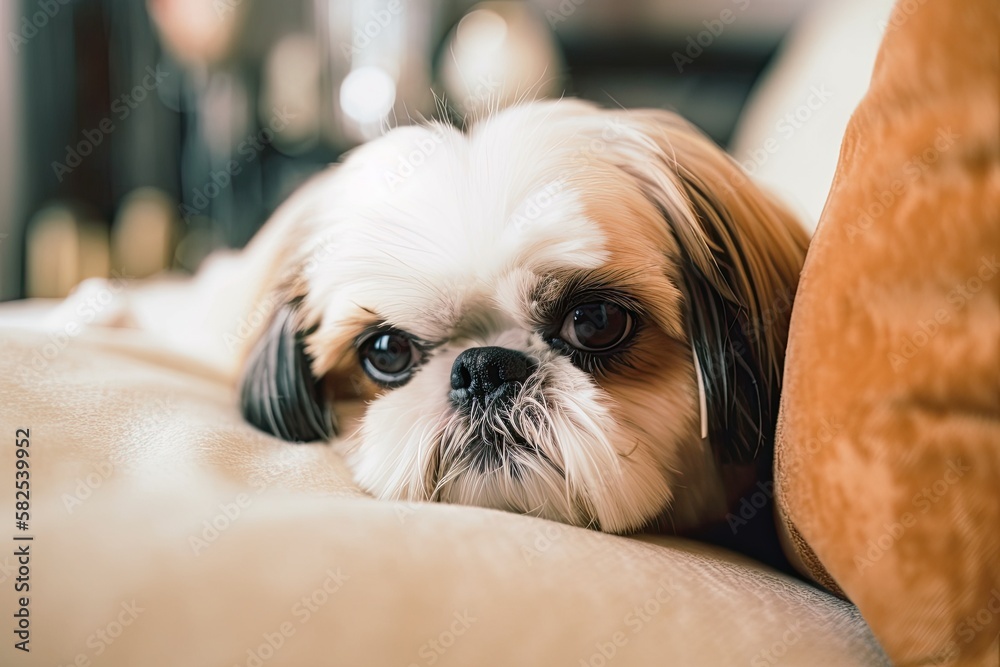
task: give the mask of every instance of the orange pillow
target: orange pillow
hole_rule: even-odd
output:
[[[1000,3],[996,0],[901,0],[895,7],[880,50],[870,88],[848,125],[832,190],[805,263],[791,322],[776,454],[776,494],[787,551],[809,575],[854,601],[896,665],[996,664],[1000,614],[1000,96]]]

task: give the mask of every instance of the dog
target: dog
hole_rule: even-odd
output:
[[[278,245],[261,298],[276,305],[246,357],[238,391],[243,415],[254,426],[293,442],[330,441],[338,434],[337,402],[360,398],[366,404],[358,430],[336,438],[359,485],[379,499],[457,503],[506,510],[615,533],[649,529],[683,532],[722,518],[736,497],[769,471],[790,310],[808,239],[792,214],[747,179],[736,163],[687,121],[661,110],[606,110],[582,101],[562,100],[526,103],[478,120],[466,131],[443,124],[399,127],[360,147],[296,192],[267,225],[269,243]]]

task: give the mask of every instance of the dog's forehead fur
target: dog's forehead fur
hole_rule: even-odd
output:
[[[629,129],[587,107],[558,103],[517,108],[482,121],[467,134],[445,125],[400,128],[357,150],[339,172],[327,211],[321,214],[305,276],[313,306],[321,311],[319,339],[344,342],[366,324],[385,322],[429,341],[443,341],[463,331],[529,326],[532,294],[554,275],[569,275],[608,267],[634,267],[638,283],[655,281],[658,298],[679,298],[662,273],[665,226],[656,222],[657,212],[638,192],[635,182],[613,166],[608,143]]]

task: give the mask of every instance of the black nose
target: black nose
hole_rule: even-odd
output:
[[[468,407],[474,400],[485,401],[514,396],[519,387],[529,376],[536,366],[527,356],[518,351],[500,347],[492,346],[467,349],[461,353],[454,362],[451,375],[451,398],[457,407]]]

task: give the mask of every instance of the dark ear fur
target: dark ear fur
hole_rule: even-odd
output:
[[[692,340],[704,376],[710,439],[720,463],[755,463],[769,477],[791,307],[809,239],[797,220],[745,176],[739,166],[700,132],[674,114],[661,111],[627,112],[626,120],[647,139],[631,143],[620,166],[639,180],[652,201],[659,206],[681,249],[681,279],[688,306],[687,320]]]
[[[311,373],[311,360],[305,349],[304,338],[308,333],[298,327],[298,301],[296,300],[279,308],[273,315],[267,330],[250,352],[240,384],[241,409],[245,419],[258,428],[288,441],[305,442],[330,439],[336,431],[331,405],[325,394],[322,383]]]
[[[688,320],[693,343],[704,375],[709,422],[709,437],[721,462],[741,464],[756,461],[759,470],[769,478],[773,457],[774,430],[778,413],[788,326],[799,274],[807,245],[807,237],[794,219],[745,179],[734,189],[732,179],[725,183],[733,189],[720,191],[720,182],[703,181],[690,171],[681,175],[689,200],[697,212],[702,240],[678,235],[682,247],[684,288],[689,305]],[[699,261],[707,246],[711,262]],[[687,247],[697,241],[698,248]]]
[[[763,455],[759,462],[765,467],[769,467],[780,394],[783,348],[770,351],[757,339],[761,334],[746,303],[746,295],[726,289],[721,289],[692,262],[685,260],[684,275],[684,288],[688,301],[688,320],[693,343],[704,377],[710,439],[722,463],[748,463]],[[720,257],[720,269],[724,275],[733,271]],[[787,300],[789,311],[792,297],[789,293]],[[729,286],[734,282],[727,278],[724,285]]]

